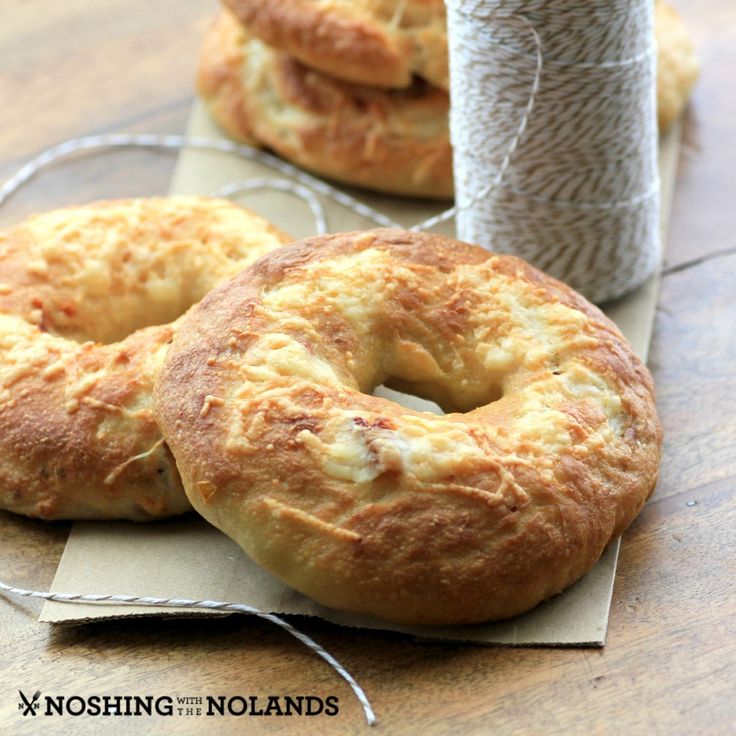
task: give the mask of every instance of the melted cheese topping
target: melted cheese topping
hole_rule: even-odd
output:
[[[599,345],[599,338],[585,313],[564,304],[544,301],[523,282],[496,271],[493,257],[480,265],[459,267],[452,275],[436,281],[421,268],[396,262],[387,251],[370,247],[352,254],[314,262],[293,271],[263,295],[261,307],[277,330],[260,337],[236,363],[241,380],[231,395],[245,420],[229,427],[229,447],[252,451],[266,420],[252,417],[265,405],[289,417],[305,415],[293,398],[300,386],[311,385],[347,396],[371,392],[376,384],[365,384],[365,376],[415,375],[429,399],[440,401],[447,395],[479,398],[480,408],[468,415],[435,416],[384,403],[396,427],[376,427],[381,415],[334,405],[316,414],[314,427],[302,429],[296,437],[329,478],[367,485],[385,472],[395,472],[429,483],[448,479],[461,469],[485,464],[493,457],[499,469],[533,461],[538,467],[550,473],[557,454],[575,447],[580,455],[620,438],[623,424],[621,401],[613,385],[578,357]],[[448,304],[448,294],[471,294],[461,333],[444,339],[428,331],[425,344],[385,329],[386,323],[407,324],[431,320]],[[485,397],[503,398],[507,394],[514,402],[514,422],[501,424],[484,421]],[[330,348],[330,334],[321,322],[347,325],[362,359],[357,362],[352,351]],[[405,293],[418,294],[402,319],[396,316]],[[360,368],[365,363],[381,366],[368,372]]]

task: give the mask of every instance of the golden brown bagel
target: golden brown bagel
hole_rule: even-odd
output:
[[[449,99],[446,93],[415,78],[409,88],[389,91],[337,79],[350,65],[329,61],[330,55],[322,57],[330,69],[330,75],[316,71],[254,37],[253,30],[271,29],[275,32],[293,16],[280,14],[279,8],[288,6],[290,0],[266,3],[245,0],[240,3],[258,10],[259,21],[247,29],[231,14],[224,11],[210,27],[201,52],[197,86],[215,121],[234,139],[266,147],[298,165],[338,181],[390,193],[445,199],[453,196],[452,156],[448,122]],[[656,29],[659,43],[658,108],[660,131],[665,132],[682,112],[699,69],[689,34],[676,11],[663,3],[658,3]],[[329,12],[320,3],[300,0],[299,8],[310,8],[321,17],[331,18],[333,13],[368,11],[369,6],[361,3],[331,3]],[[358,66],[371,74],[380,73],[380,66],[363,62]],[[319,37],[330,40],[331,25],[319,26]],[[434,50],[445,48],[441,45],[425,47]],[[267,32],[260,35],[273,41]],[[441,58],[446,67],[445,50]]]
[[[452,196],[452,157],[447,124],[448,101],[446,93],[419,81],[409,90],[391,92],[349,84],[308,69],[284,53],[276,51],[253,37],[230,14],[222,12],[208,32],[202,51],[198,75],[198,88],[213,117],[229,135],[244,142],[268,147],[302,167],[340,181],[392,193],[447,199]]]
[[[47,519],[76,518],[121,518],[141,520],[181,513],[190,508],[182,489],[178,473],[152,413],[152,383],[175,328],[173,321],[214,286],[269,250],[289,240],[265,220],[227,201],[194,197],[99,202],[32,216],[16,227],[0,232],[0,508]]]
[[[661,438],[650,376],[617,329],[599,310],[562,284],[518,260],[434,235],[392,230],[315,237],[268,254],[242,274],[214,290],[182,320],[155,387],[155,408],[193,506],[207,519],[237,541],[252,558],[293,587],[328,606],[366,613],[405,624],[452,624],[480,622],[519,614],[574,582],[595,564],[606,545],[627,527],[655,487]],[[451,413],[441,416],[414,411],[369,394],[385,382],[434,400]]]
[[[449,90],[447,55],[448,51],[444,0],[223,0],[223,5],[231,10],[252,33],[269,44],[283,50],[307,66],[350,82],[384,88],[403,88],[411,86],[414,76],[418,75],[437,87]]]

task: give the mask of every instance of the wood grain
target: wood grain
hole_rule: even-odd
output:
[[[736,603],[734,596],[736,529],[736,415],[733,398],[736,393],[736,256],[714,260],[665,278],[651,354],[666,438],[659,490],[624,539],[607,646],[602,650],[508,649],[419,644],[393,634],[344,630],[307,619],[298,624],[333,652],[361,680],[379,714],[379,732],[390,734],[736,734]],[[123,621],[54,629],[36,623],[37,603],[2,600],[0,610],[0,733],[99,733],[181,734],[238,732],[346,734],[367,732],[357,701],[327,667],[283,633],[257,620]],[[0,41],[0,175],[3,179],[32,154],[64,138],[103,131],[182,132],[187,118],[197,44],[215,4],[198,0],[70,0],[66,3],[4,0]],[[697,35],[705,68],[687,122],[686,141],[675,204],[668,261],[675,264],[734,244],[736,144],[732,132],[736,99],[732,92],[736,62],[736,7],[720,0],[681,0],[679,5]],[[160,717],[142,718],[23,718],[17,708],[17,689],[27,693],[193,695],[339,695],[341,711],[337,717],[249,718]],[[165,191],[174,161],[168,154],[124,153],[86,158],[46,173],[2,210],[0,221],[9,221],[28,211],[97,197]],[[38,589],[49,585],[68,530],[67,524],[42,524],[0,512],[0,580]]]

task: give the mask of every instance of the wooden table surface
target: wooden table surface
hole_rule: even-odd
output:
[[[664,278],[651,355],[666,440],[659,489],[624,538],[612,607],[608,640],[605,649],[497,648],[414,643],[394,634],[345,630],[312,620],[299,623],[357,675],[378,712],[378,732],[393,734],[736,734],[736,607],[735,603],[736,481],[736,254],[726,254],[686,267],[686,263],[734,246],[736,230],[736,93],[736,4],[722,0],[677,0],[698,41],[704,69],[688,115],[667,259],[671,272]],[[367,732],[361,710],[346,685],[319,660],[277,628],[252,619],[100,622],[75,628],[55,628],[37,623],[38,603],[3,598],[0,611],[0,733],[98,733],[102,725],[111,732],[168,734],[249,732],[342,734]],[[3,0],[0,39],[0,178],[4,180],[31,156],[50,145],[73,136],[110,131],[183,132],[189,111],[197,47],[215,0],[44,0]],[[18,691],[68,695],[337,695],[340,707],[338,716],[249,718],[159,717],[123,718],[23,717],[18,708]],[[47,172],[0,210],[0,221],[9,222],[30,211],[101,197],[165,193],[175,159],[164,153],[118,152],[76,160]],[[42,590],[51,582],[70,525],[46,524],[0,512],[0,580]]]

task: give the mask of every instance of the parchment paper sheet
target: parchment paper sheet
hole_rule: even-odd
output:
[[[51,589],[58,592],[146,595],[171,598],[212,599],[244,603],[267,612],[316,616],[341,625],[399,631],[423,638],[515,645],[604,645],[619,544],[618,540],[610,546],[594,569],[574,586],[526,614],[506,622],[470,627],[416,628],[396,626],[370,618],[327,609],[292,590],[251,562],[235,543],[202,520],[193,516],[152,524],[78,522],[73,527]],[[228,182],[260,176],[283,178],[263,166],[226,154],[186,151],[181,154],[170,192],[210,194]],[[642,359],[646,359],[658,293],[657,275],[634,293],[608,306],[606,312],[615,320]],[[272,192],[245,195],[238,201],[259,212],[298,238],[314,234],[314,223],[307,206],[287,194]],[[182,615],[181,609],[169,609],[103,605],[76,605],[46,602],[39,619],[46,622],[84,622],[94,619],[130,616]],[[358,197],[408,227],[439,211],[444,205],[418,203],[355,192]],[[679,126],[660,143],[663,241],[670,208],[681,134]],[[322,197],[331,231],[367,228],[373,224]],[[222,137],[196,102],[188,131],[193,136]],[[444,231],[452,233],[452,223]]]

